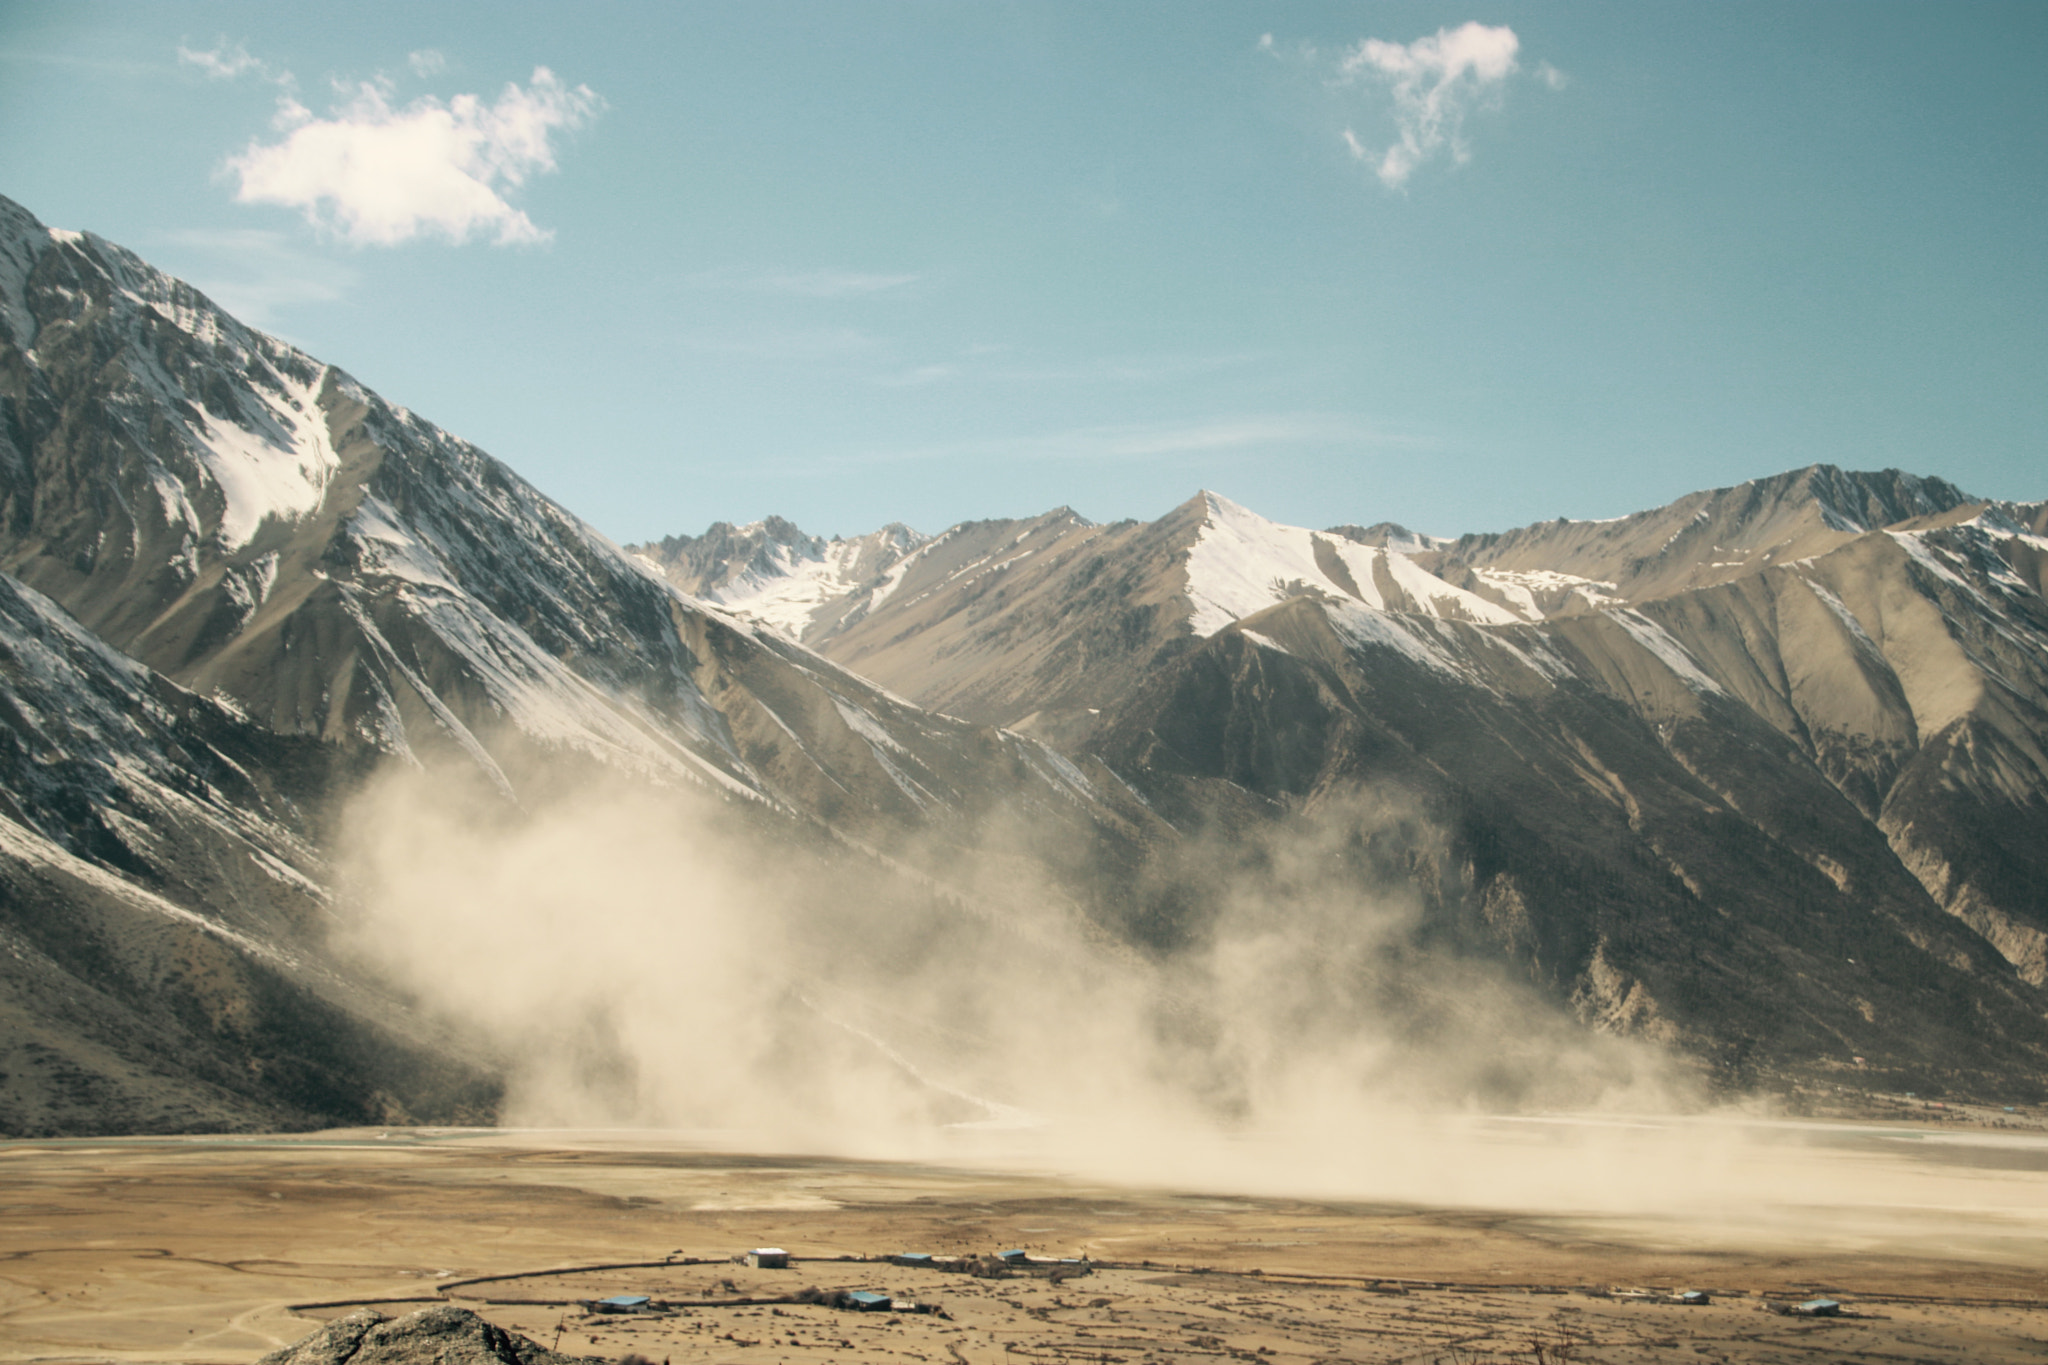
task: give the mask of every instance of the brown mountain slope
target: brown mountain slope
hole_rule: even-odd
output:
[[[0,203],[0,404],[0,568],[48,595],[109,643],[190,690],[225,695],[262,726],[424,763],[474,766],[515,796],[514,774],[582,764],[627,771],[846,822],[921,826],[926,812],[1017,796],[1063,801],[1036,776],[1030,793],[953,758],[956,725],[923,715],[777,634],[763,634],[681,594],[483,452],[367,391],[344,374],[219,312],[204,296],[100,238],[48,231],[17,205]],[[1019,752],[1029,741],[991,734],[986,742]]]
[[[1794,742],[1725,690],[1691,683],[1633,631],[1598,615],[1506,632],[1453,623],[1391,629],[1344,604],[1297,599],[1229,629],[1181,656],[1120,708],[1095,753],[1197,844],[1270,821],[1316,829],[1333,820],[1361,855],[1342,880],[1363,905],[1397,884],[1422,897],[1424,920],[1444,942],[1505,959],[1596,1027],[1666,1038],[1739,1071],[1758,1063],[1912,1088],[1939,1084],[2010,1085],[2048,1065],[2044,992],[1950,905],[1938,904],[1873,823]],[[1148,873],[1175,886],[1177,934],[1198,934],[1223,877],[1167,848]],[[1376,819],[1351,828],[1362,793]],[[1916,800],[1903,782],[1895,802]]]
[[[1209,494],[1146,526],[975,524],[929,542],[930,568],[819,647],[914,698],[973,718],[1030,726],[1117,775],[1196,844],[1298,819],[1388,784],[1416,799],[1448,842],[1419,853],[1440,922],[1527,962],[1547,987],[1614,1027],[1671,1027],[1731,1056],[1908,1058],[1925,1078],[1948,1056],[1993,1075],[2002,1065],[2038,1071],[2048,934],[2048,616],[2041,506],[1988,504],[1936,479],[1810,467],[1606,523],[1549,522],[1502,535],[1431,541],[1388,526],[1317,533],[1274,525]],[[1157,845],[1143,875],[1111,898],[1134,932],[1171,944],[1201,933],[1201,886],[1178,884],[1182,845]],[[1888,963],[1883,983],[1859,985],[1850,958]],[[1480,849],[1516,851],[1489,874]]]

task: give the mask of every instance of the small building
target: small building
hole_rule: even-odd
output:
[[[999,1259],[1014,1266],[1024,1264],[1029,1261],[1028,1253],[1023,1249],[1012,1249],[999,1253]]]
[[[1798,1314],[1809,1316],[1838,1316],[1842,1310],[1839,1302],[1828,1298],[1816,1298],[1796,1305],[1793,1311]]]
[[[1710,1297],[1706,1292],[1693,1289],[1680,1290],[1673,1297],[1676,1302],[1689,1305],[1704,1305],[1710,1302]]]
[[[893,1301],[889,1295],[873,1291],[851,1291],[845,1295],[847,1306],[855,1311],[888,1311]]]
[[[751,1250],[746,1253],[745,1261],[748,1266],[754,1268],[789,1268],[789,1254],[785,1249],[773,1247],[763,1247]]]
[[[646,1295],[627,1295],[621,1294],[598,1300],[592,1305],[593,1310],[599,1313],[634,1313],[647,1311],[650,1306],[650,1297]]]
[[[935,1266],[935,1257],[929,1253],[902,1252],[892,1258],[895,1264],[914,1267],[929,1268]]]

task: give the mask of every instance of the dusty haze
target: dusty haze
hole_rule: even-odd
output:
[[[1101,1176],[1245,1189],[1533,1207],[1634,1208],[1671,1201],[1674,1162],[1710,1179],[1744,1164],[1736,1129],[1707,1122],[1646,1127],[1633,1119],[1703,1110],[1682,1063],[1645,1042],[1594,1035],[1492,964],[1425,941],[1413,898],[1396,885],[1364,894],[1349,855],[1361,836],[1414,818],[1397,804],[1364,791],[1244,847],[1198,846],[1172,859],[1171,878],[1206,880],[1208,909],[1182,949],[1146,955],[1114,940],[1032,870],[1030,821],[995,820],[955,843],[924,837],[884,851],[859,849],[697,798],[599,778],[514,807],[454,779],[389,775],[356,800],[346,822],[347,941],[422,1001],[487,1039],[508,1068],[507,1126],[676,1129],[719,1134],[737,1146],[865,1157],[1023,1161]],[[1501,1115],[1606,1114],[1602,1122],[1505,1127]]]

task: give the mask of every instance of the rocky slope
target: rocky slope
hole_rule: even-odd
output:
[[[1067,762],[1022,736],[929,714],[792,642],[679,592],[482,452],[368,391],[341,372],[224,315],[202,295],[98,237],[49,229],[0,199],[0,604],[10,608],[0,703],[11,709],[0,871],[24,972],[14,998],[21,1029],[0,1123],[17,1132],[92,1126],[188,1127],[488,1112],[486,1079],[380,1086],[378,1066],[300,1060],[350,1077],[318,1082],[261,1064],[260,1050],[290,1035],[367,1048],[419,1028],[370,1029],[396,1011],[325,952],[325,821],[362,775],[381,764],[471,772],[508,802],[532,802],[588,773],[612,773],[738,805],[778,837],[802,842],[824,827],[844,841],[972,842],[976,813],[1017,808],[1082,830],[1121,826]],[[216,1071],[206,1048],[225,1060],[235,1098],[193,1096]],[[38,1068],[75,1078],[67,1098],[26,1081]],[[170,923],[204,968],[156,946]],[[57,1012],[55,999],[114,1001]],[[204,976],[204,1003],[176,983]]]
[[[627,549],[688,594],[765,621],[806,643],[823,638],[855,620],[889,595],[898,580],[890,571],[929,539],[898,523],[853,540],[808,536],[786,519],[772,517],[744,526],[715,522],[701,537],[675,536]]]
[[[315,805],[345,775],[346,756],[315,740],[279,736],[250,723],[232,707],[182,690],[98,641],[45,597],[0,576],[0,1038],[0,1130],[12,1134],[178,1130],[476,1119],[492,1113],[498,1088],[487,1067],[320,950],[331,915]]]
[[[597,1358],[560,1355],[519,1334],[501,1329],[469,1310],[447,1305],[434,1305],[392,1320],[366,1308],[336,1319],[297,1342],[262,1357],[257,1365],[598,1365]]]
[[[1070,900],[1097,929],[1044,950],[1192,962],[1247,903],[1330,960],[1339,1028],[1349,990],[1421,1039],[1518,984],[1598,1030],[1670,1041],[1737,1084],[1775,1070],[1922,1089],[2038,1087],[2048,1048],[2048,507],[1985,503],[1937,480],[1816,468],[1692,496],[1631,518],[1443,540],[1391,527],[1288,528],[1205,492],[1155,522],[1097,526],[1071,512],[826,543],[777,520],[621,551],[492,459],[96,237],[52,230],[0,200],[0,902],[0,1008],[11,1016],[0,1124],[21,1131],[325,1122],[488,1113],[494,1073],[329,949],[332,812],[369,772],[391,766],[468,773],[510,811],[591,773],[698,795],[775,860],[810,858],[865,900],[814,915],[807,971],[866,956],[931,962],[957,909],[1012,936],[975,949],[1017,967],[1026,919]],[[1206,1003],[1189,996],[1162,1027],[1198,1071]],[[1395,904],[1403,927],[1356,961],[1341,954],[1357,922]],[[872,1029],[832,1026],[842,1045],[906,1055]],[[1512,1099],[1518,1080],[1505,1048],[1487,1094]],[[874,998],[832,1004],[846,1018],[885,1019]]]
[[[2048,620],[2041,507],[1978,500],[1939,480],[1814,466],[1608,522],[1550,522],[1503,534],[1440,540],[1385,526],[1315,532],[1273,524],[1208,493],[1154,523],[1095,527],[1063,511],[1031,523],[970,523],[925,542],[856,623],[811,634],[819,649],[929,706],[1045,734],[1090,771],[1106,768],[1185,834],[1315,818],[1363,788],[1395,790],[1443,838],[1397,853],[1446,933],[1502,953],[1600,1027],[1661,1033],[1728,1061],[1805,1055],[1857,1075],[1859,1055],[1929,1078],[1950,1067],[2041,1075],[2048,944]],[[1154,846],[1146,869],[1179,889],[1125,895],[1139,931],[1173,942],[1200,931],[1205,878],[1173,870],[1182,854]]]
[[[977,800],[978,766],[957,761],[958,727],[896,702],[870,683],[676,590],[482,452],[362,388],[344,374],[223,315],[202,296],[100,238],[45,230],[17,206],[0,202],[0,472],[0,568],[49,596],[107,643],[190,690],[225,696],[264,728],[418,762],[468,762],[513,796],[516,775],[584,761],[834,819],[904,818]],[[1024,763],[1025,742],[990,732],[975,737]]]

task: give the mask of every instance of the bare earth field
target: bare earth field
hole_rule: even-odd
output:
[[[568,1354],[752,1363],[901,1359],[971,1365],[1010,1360],[1343,1362],[1348,1361],[2041,1361],[2048,1358],[2048,1137],[2036,1127],[1958,1125],[1781,1124],[1744,1137],[1741,1159],[1661,1171],[1674,1201],[1610,1200],[1597,1213],[1549,1204],[1511,1212],[1282,1194],[1225,1194],[1220,1179],[1174,1189],[962,1163],[911,1164],[724,1154],[661,1135],[392,1130],[282,1137],[43,1141],[0,1144],[0,1361],[248,1362],[370,1299],[388,1316],[448,1300]],[[1018,1246],[1041,1258],[1091,1257],[1093,1272],[1055,1283],[1041,1271],[989,1279],[886,1263],[898,1251],[985,1255]],[[861,1313],[776,1299],[805,1288],[885,1290],[943,1313]],[[1555,1127],[1502,1125],[1485,1154],[1505,1183],[1517,1159],[1557,1148]],[[650,1294],[658,1312],[594,1318],[575,1302],[617,1294]],[[787,1270],[751,1270],[727,1258],[756,1245],[782,1245],[799,1259]],[[1854,1316],[1817,1320],[1769,1311],[1825,1291]],[[1630,1293],[1710,1290],[1704,1307]],[[1600,1146],[1592,1175],[1625,1167]],[[1255,1186],[1284,1186],[1286,1172],[1261,1171]],[[1647,1161],[1671,1160],[1651,1137]]]

